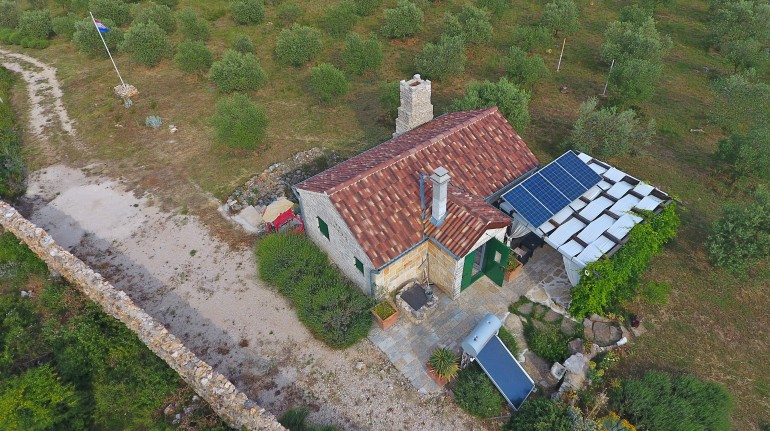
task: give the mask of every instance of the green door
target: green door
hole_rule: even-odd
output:
[[[505,269],[509,259],[510,249],[503,243],[495,238],[493,238],[486,243],[486,247],[484,267],[483,271],[489,278],[499,286],[503,285]]]

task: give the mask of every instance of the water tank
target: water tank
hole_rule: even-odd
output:
[[[463,351],[475,358],[488,342],[491,338],[495,336],[502,325],[502,321],[494,315],[490,313],[485,316],[479,324],[474,329],[468,337],[463,341],[462,346]]]

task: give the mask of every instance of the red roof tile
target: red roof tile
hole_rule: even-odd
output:
[[[496,227],[507,220],[499,211],[482,201],[536,166],[538,162],[526,145],[495,107],[482,110],[460,112],[443,115],[411,131],[360,154],[297,185],[298,189],[319,192],[327,194],[375,266],[380,267],[423,239],[420,212],[419,173],[430,174],[441,165],[448,170],[451,179],[446,222],[438,229],[426,220],[426,233],[440,242],[457,256],[465,255],[486,229]],[[431,206],[430,180],[426,177],[425,205]]]

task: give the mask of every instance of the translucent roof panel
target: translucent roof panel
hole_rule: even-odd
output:
[[[607,192],[611,196],[617,199],[619,199],[624,196],[627,192],[633,188],[633,186],[626,182],[620,181],[613,185]]]
[[[575,240],[571,240],[559,247],[559,250],[561,254],[566,256],[573,257],[577,255],[583,251],[584,247]]]
[[[576,233],[583,229],[586,225],[582,222],[576,218],[572,218],[558,228],[549,235],[550,241],[557,247],[565,243]]]
[[[636,222],[629,214],[625,214],[614,222],[612,226],[606,231],[616,238],[622,240],[627,235],[630,230],[636,223]]]
[[[633,190],[637,193],[643,196],[646,196],[650,194],[654,188],[654,187],[646,183],[642,182],[641,182],[635,186]]]
[[[614,204],[610,207],[610,211],[614,213],[615,215],[620,216],[626,213],[632,209],[635,205],[639,203],[640,199],[638,197],[631,195],[626,195],[621,198]]]
[[[612,226],[615,220],[610,216],[605,214],[596,219],[583,229],[577,236],[582,241],[585,243],[590,243],[594,241]]]
[[[583,197],[587,199],[592,200],[596,198],[603,191],[601,187],[597,185],[585,192],[582,196]]]
[[[652,211],[656,209],[662,202],[662,200],[652,195],[648,195],[643,198],[636,206],[637,209]]]
[[[563,209],[553,216],[551,220],[559,224],[563,223],[572,215],[574,211],[568,206]]]
[[[590,221],[595,219],[606,209],[610,207],[614,202],[603,196],[599,196],[598,198],[590,203],[578,213],[581,215],[581,216]]]
[[[608,179],[614,182],[617,182],[622,180],[626,175],[625,173],[613,167],[606,172],[605,172],[603,176]]]

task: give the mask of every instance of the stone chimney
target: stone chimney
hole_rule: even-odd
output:
[[[430,177],[433,189],[432,206],[432,215],[430,221],[438,227],[445,221],[446,214],[448,187],[450,179],[448,170],[443,167],[438,167]]]
[[[433,107],[431,103],[431,82],[428,80],[422,80],[419,74],[415,74],[411,80],[406,81],[404,80],[400,81],[400,106],[398,109],[398,116],[396,120],[396,130],[392,137],[396,137],[425,123],[433,119]]]

